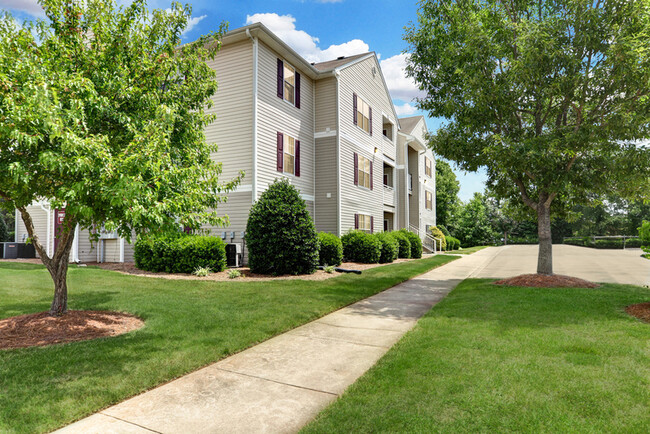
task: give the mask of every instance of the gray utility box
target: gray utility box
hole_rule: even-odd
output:
[[[9,242],[5,242],[4,245],[2,258],[6,259],[31,258],[35,258],[35,249],[32,244]]]

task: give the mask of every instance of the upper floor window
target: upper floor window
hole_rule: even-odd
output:
[[[432,210],[433,199],[433,195],[431,191],[425,190],[425,206],[427,210]]]
[[[282,99],[283,99],[298,108],[300,108],[300,75],[292,66],[280,59],[277,59],[277,96]]]
[[[286,134],[279,132],[277,134],[277,171],[297,176],[298,178],[300,175],[300,141]]]
[[[424,166],[425,173],[428,177],[432,177],[432,160],[427,157],[424,157],[424,162],[425,168]]]
[[[354,178],[355,184],[372,190],[373,186],[373,164],[369,159],[355,153],[354,154]]]
[[[365,131],[371,135],[372,135],[372,109],[365,101],[358,97],[355,92],[353,95],[353,118],[354,124],[358,126]]]

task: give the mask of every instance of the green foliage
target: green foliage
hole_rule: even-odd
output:
[[[324,232],[318,233],[319,245],[319,265],[333,265],[337,266],[341,264],[343,259],[343,248],[341,240],[336,235]]]
[[[0,216],[0,242],[9,241],[14,241],[9,239],[9,235],[6,223],[1,214]]]
[[[638,248],[642,247],[643,243],[640,238],[633,238],[631,239],[626,239],[625,243],[625,247],[628,248]]]
[[[398,241],[398,257],[406,259],[411,258],[411,244],[410,239],[404,232],[400,231],[394,231],[390,234]]]
[[[324,266],[324,271],[329,274],[331,274],[335,272],[335,268],[337,268],[333,265],[327,265],[329,266]]]
[[[274,181],[251,208],[246,227],[246,242],[249,253],[248,260],[251,271],[255,273],[279,275],[288,274],[310,274],[315,271],[319,261],[319,244],[314,224],[304,201],[300,196],[299,191],[285,179]]]
[[[537,236],[509,236],[507,240],[507,243],[517,245],[515,244],[524,245],[529,245],[538,244],[539,240]]]
[[[642,243],[642,247],[646,253],[650,253],[650,221],[643,221],[642,225],[638,229],[640,238]]]
[[[592,238],[590,237],[569,237],[564,239],[564,244],[565,244],[588,247],[594,247],[594,243]]]
[[[460,240],[463,247],[467,247],[493,244],[498,235],[494,230],[492,226],[492,222],[489,216],[485,196],[479,193],[475,193],[473,198],[460,209],[456,223],[456,228],[454,235]]]
[[[341,237],[345,259],[352,262],[367,263],[377,263],[381,260],[382,247],[382,243],[377,237],[365,232],[357,230],[352,230]]]
[[[449,236],[451,235],[449,231],[447,230],[446,226],[441,225],[437,225],[437,227],[445,236]]]
[[[229,279],[234,279],[238,278],[242,276],[242,274],[239,270],[235,269],[230,269],[227,271],[227,275]]]
[[[380,232],[373,235],[381,242],[381,254],[379,262],[382,263],[390,263],[398,258],[399,247],[399,243],[391,233],[387,232]]]
[[[458,250],[460,247],[460,240],[454,237],[450,236],[445,236],[445,238],[447,245],[447,250],[449,251],[454,250]]]
[[[192,273],[192,274],[198,277],[206,277],[210,274],[212,270],[211,271],[210,267],[202,267],[198,266]]]
[[[418,235],[406,229],[402,229],[398,232],[402,232],[408,239],[410,243],[410,258],[417,259],[422,258],[422,241]]]
[[[444,225],[451,224],[460,202],[458,195],[460,189],[460,185],[449,163],[439,158],[436,162],[436,218],[439,225]]]
[[[155,272],[180,273],[192,273],[198,268],[208,268],[215,272],[224,271],[226,263],[225,243],[219,238],[208,236],[204,236],[175,233],[177,234],[139,236],[134,247],[135,266],[140,269]]]
[[[436,246],[439,250],[443,251],[447,250],[447,245],[446,236],[443,231],[439,228],[435,226],[434,226],[430,228],[430,231],[432,236],[441,241],[436,241],[437,246]]]

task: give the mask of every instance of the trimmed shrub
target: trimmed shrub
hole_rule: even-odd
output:
[[[253,273],[279,275],[288,274],[310,274],[315,271],[319,260],[319,244],[314,224],[304,201],[300,196],[299,191],[285,179],[274,181],[251,208],[247,223],[245,239],[249,251],[248,259],[250,268]]]
[[[373,235],[381,242],[381,254],[379,262],[382,263],[390,263],[397,259],[399,250],[399,243],[391,233],[387,232],[380,232]]]
[[[404,233],[408,238],[411,244],[410,254],[411,252],[411,258],[418,259],[422,257],[422,241],[418,235],[405,229],[399,230]]]
[[[390,233],[398,243],[398,258],[403,258],[407,259],[411,257],[411,244],[408,236],[406,236],[403,232],[399,231],[394,231]]]
[[[569,237],[564,239],[564,244],[566,244],[579,246],[590,247],[594,247],[594,243],[590,237]]]
[[[447,244],[445,235],[438,227],[434,226],[430,228],[430,231],[433,237],[438,239],[441,241],[436,241],[437,248],[442,251],[447,250]]]
[[[646,221],[644,220],[641,227],[638,228],[640,238],[641,242],[642,248],[645,252],[650,254],[650,221]]]
[[[599,249],[623,249],[623,239],[597,239],[594,243],[595,247]]]
[[[381,242],[374,236],[365,232],[357,230],[352,230],[340,238],[343,245],[343,252],[345,259],[352,262],[367,263],[379,263],[381,256]]]
[[[447,251],[456,250],[460,249],[460,242],[457,238],[450,236],[445,236],[446,241],[447,245]]]
[[[638,248],[642,247],[643,241],[639,238],[632,238],[630,239],[626,239],[625,243],[625,247],[628,248]]]
[[[450,233],[445,226],[441,225],[438,225],[437,228],[446,236],[451,236]]]
[[[320,243],[319,252],[319,264],[324,266],[329,265],[333,265],[337,266],[341,264],[343,259],[343,248],[341,240],[336,236],[331,233],[321,232],[317,234]]]
[[[151,235],[137,238],[134,248],[134,257],[136,267],[143,270],[156,272],[179,273],[191,274],[198,268],[208,268],[215,272],[223,271],[226,266],[226,259],[225,244],[222,239],[210,236],[202,236],[179,233],[159,236]]]

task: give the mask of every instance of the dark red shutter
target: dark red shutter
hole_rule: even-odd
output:
[[[355,219],[355,225],[354,227],[356,231],[359,227],[359,215],[357,214],[354,215]]]
[[[373,130],[372,123],[372,109],[373,108],[369,107],[369,132],[372,137]]]
[[[283,98],[284,78],[283,74],[284,70],[283,62],[282,60],[278,58],[277,61],[277,96],[282,99]]]
[[[283,148],[283,134],[279,132],[277,134],[277,171],[282,172],[283,170],[283,161],[284,157]]]
[[[355,92],[353,95],[353,119],[354,125],[357,125],[358,124],[357,111],[357,96]]]
[[[299,177],[300,175],[300,141],[296,140],[295,143],[295,176]]]
[[[358,154],[356,153],[354,153],[354,184],[357,185],[358,185]]]
[[[300,82],[301,82],[300,78],[301,78],[299,73],[297,71],[295,74],[295,107],[299,109],[300,107]]]
[[[373,163],[371,160],[370,165],[370,188],[372,191],[373,187]]]
[[[370,218],[370,233],[374,233],[374,218],[372,215]]]

